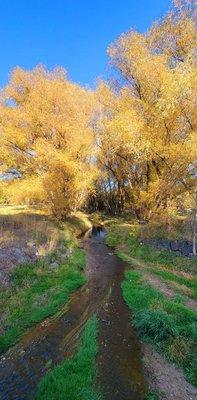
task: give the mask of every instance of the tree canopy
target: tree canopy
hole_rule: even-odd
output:
[[[120,211],[124,209],[125,203],[129,204],[139,218],[149,218],[151,214],[161,208],[165,209],[168,203],[177,199],[181,194],[194,189],[195,185],[195,166],[197,151],[197,116],[196,111],[197,89],[197,56],[196,52],[197,34],[195,13],[190,14],[187,7],[182,7],[171,12],[162,20],[154,25],[146,35],[133,31],[124,34],[109,47],[108,51],[112,64],[119,73],[120,81],[119,85],[112,86],[102,81],[97,90],[97,96],[102,111],[98,126],[99,147],[98,162],[105,175],[105,180],[101,180],[100,184],[109,208],[115,208]]]
[[[69,81],[65,71],[61,67],[50,72],[40,65],[30,72],[16,67],[7,86],[2,90],[0,110],[1,129],[0,144],[1,169],[16,168],[22,173],[23,178],[3,185],[7,201],[13,201],[14,197],[26,201],[41,202],[50,206],[54,214],[61,218],[87,203],[91,209],[105,209],[111,212],[120,212],[126,209],[132,210],[139,219],[149,219],[151,215],[165,209],[171,204],[181,204],[183,195],[195,192],[197,144],[197,58],[196,47],[197,39],[196,6],[194,0],[176,1],[169,13],[153,25],[146,34],[139,33],[133,30],[121,35],[108,49],[111,65],[116,72],[113,82],[100,81],[96,91],[91,91]]]
[[[94,152],[94,136],[90,120],[93,104],[93,94],[77,85],[70,82],[67,78],[66,73],[62,68],[49,72],[41,65],[29,72],[16,68],[13,72],[9,83],[3,92],[0,113],[2,132],[1,138],[2,160],[6,166],[15,166],[23,173],[24,179],[14,183],[15,190],[23,191],[32,183],[32,194],[36,192],[34,198],[50,205],[55,215],[61,217],[81,206],[90,189],[95,173],[95,166],[90,162]],[[29,195],[31,198],[31,190],[28,190]]]

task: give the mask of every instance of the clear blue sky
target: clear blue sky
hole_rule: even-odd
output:
[[[108,61],[106,50],[108,45],[123,32],[132,27],[142,32],[146,31],[153,21],[164,14],[169,7],[170,0],[72,0],[10,0],[6,1],[0,0],[0,36],[1,50],[0,73],[0,86],[4,85],[8,79],[9,73],[16,65],[29,69],[42,62],[49,68],[60,65],[67,69],[70,79],[81,84],[93,86],[97,77],[105,77],[108,72]]]

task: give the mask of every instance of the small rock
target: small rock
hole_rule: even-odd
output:
[[[9,288],[11,284],[11,282],[9,274],[5,273],[4,271],[0,271],[0,286],[3,286],[5,288]]]
[[[16,259],[18,264],[22,264],[25,263],[26,260],[24,252],[19,248],[15,248],[12,250],[12,254]]]
[[[57,270],[59,268],[59,264],[57,262],[53,262],[49,265],[49,269],[53,270]]]

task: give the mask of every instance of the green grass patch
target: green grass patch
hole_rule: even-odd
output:
[[[196,355],[197,327],[197,313],[191,310],[178,301],[168,299],[156,289],[148,285],[144,282],[141,273],[134,271],[127,271],[125,280],[122,284],[123,296],[128,305],[134,314],[133,323],[143,340],[148,341],[154,344],[158,351],[162,351],[168,358],[182,367],[188,380],[193,384],[197,384]]]
[[[95,366],[95,360],[98,349],[97,341],[98,329],[98,321],[94,315],[86,324],[81,339],[81,344],[76,354],[73,358],[65,360],[62,364],[58,365],[45,375],[39,384],[35,400],[100,400],[101,398],[99,394],[96,390],[93,383],[96,371]]]
[[[194,277],[191,279],[186,278],[183,276],[178,275],[169,271],[167,271],[155,268],[151,268],[148,270],[152,272],[155,274],[165,280],[170,281],[177,282],[178,284],[187,286],[188,288],[192,290],[193,294],[192,297],[196,299],[197,299],[197,279]]]
[[[162,399],[162,393],[154,390],[150,390],[145,397],[145,399],[143,400],[158,400]]]
[[[119,246],[124,246],[124,253],[131,257],[135,258],[144,262],[149,263],[154,265],[163,266],[170,270],[175,269],[184,271],[192,273],[196,273],[196,266],[197,264],[196,259],[192,259],[182,256],[176,254],[162,249],[156,249],[148,244],[142,244],[138,238],[139,230],[139,225],[133,224],[121,223],[117,221],[112,223],[108,228],[106,238],[106,245],[116,248]]]
[[[31,327],[45,319],[55,314],[69,299],[69,295],[78,288],[84,284],[86,280],[84,276],[81,272],[85,266],[85,255],[83,251],[79,249],[75,249],[72,255],[66,264],[60,265],[58,269],[52,270],[46,265],[41,263],[30,265],[30,264],[17,267],[13,271],[11,275],[13,286],[12,290],[8,291],[2,291],[2,302],[0,311],[1,327],[2,329],[0,337],[0,353],[6,350],[11,346],[15,344],[21,337],[27,328]]]

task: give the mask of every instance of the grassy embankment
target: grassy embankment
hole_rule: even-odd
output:
[[[65,360],[62,364],[60,364],[47,373],[41,381],[38,386],[36,397],[36,400],[100,400],[101,398],[93,383],[96,371],[95,370],[95,360],[98,348],[97,345],[98,321],[94,315],[86,324],[82,334],[80,346],[75,356],[70,359]]]
[[[144,272],[150,271],[165,280],[176,282],[176,288],[181,289],[182,286],[186,287],[191,290],[191,297],[196,297],[196,281],[193,276],[196,265],[196,260],[182,257],[167,251],[155,249],[149,245],[145,245],[141,244],[137,237],[141,228],[134,224],[118,220],[108,221],[109,228],[106,240],[107,244],[117,249],[117,254],[132,266],[132,270],[127,271],[122,287],[124,299],[134,314],[133,323],[144,340],[150,342],[155,345],[156,349],[164,353],[168,359],[174,362],[182,368],[188,381],[197,385],[196,378],[197,374],[196,365],[197,314],[182,303],[184,297],[176,296],[171,300],[154,287],[148,284],[144,276]],[[187,278],[183,275],[186,271]],[[137,271],[134,270],[137,264]]]
[[[46,318],[55,315],[69,300],[69,295],[78,288],[84,284],[86,280],[83,271],[86,262],[84,252],[77,247],[77,241],[76,236],[86,230],[89,226],[88,220],[81,214],[76,215],[64,224],[60,224],[49,216],[44,216],[45,221],[41,223],[37,212],[34,222],[34,229],[38,243],[41,236],[45,235],[45,232],[39,231],[39,238],[37,229],[41,227],[43,231],[48,228],[50,222],[50,234],[56,237],[55,244],[50,253],[47,253],[46,257],[40,257],[38,261],[34,263],[27,263],[18,266],[9,272],[10,285],[6,288],[2,286],[0,288],[0,294],[2,299],[0,309],[1,330],[0,341],[0,353],[6,350],[17,342],[18,342],[26,330],[40,322]],[[29,226],[29,219],[35,211],[28,210],[25,215],[21,210],[17,216],[13,213],[13,208],[9,209],[9,217],[2,207],[2,216],[4,222],[4,226],[17,235],[17,229],[20,222],[20,231],[25,235],[28,241],[30,237]],[[50,268],[51,261],[59,263],[55,268]],[[7,218],[9,218],[9,225],[6,224]],[[28,225],[28,231],[24,229]],[[54,241],[51,236],[50,241]]]

